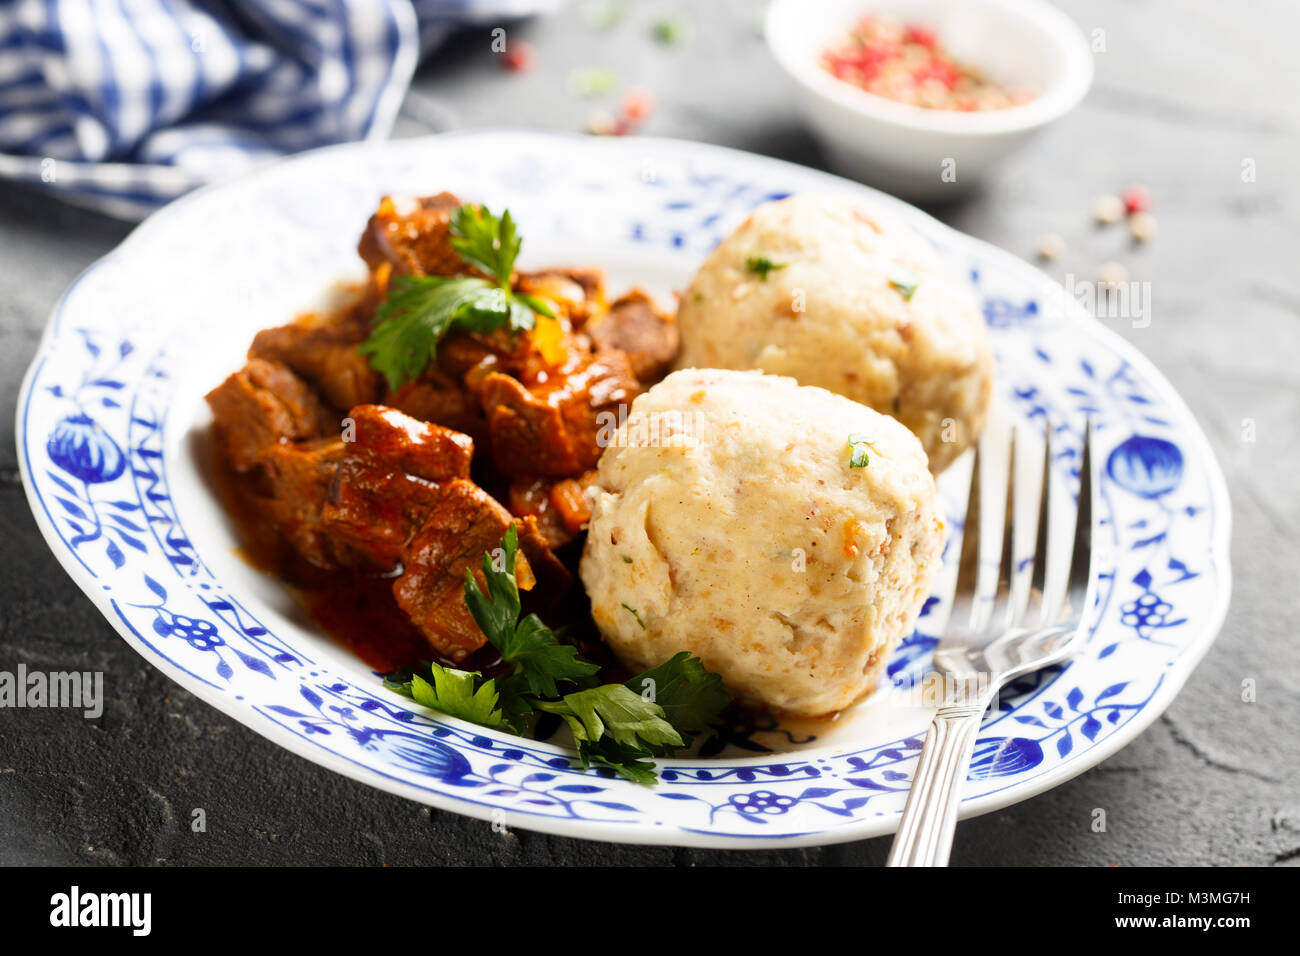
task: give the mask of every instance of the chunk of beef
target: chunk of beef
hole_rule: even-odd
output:
[[[517,520],[502,506],[471,482],[458,480],[443,487],[435,510],[403,551],[403,573],[393,582],[393,593],[399,605],[444,656],[458,662],[485,643],[485,637],[474,622],[463,599],[466,572],[473,571],[481,587],[485,586],[481,570],[483,555],[497,549],[508,527]],[[567,586],[568,573],[550,553],[531,519],[519,519],[520,553],[516,565],[516,576],[521,589],[529,590],[539,579],[548,592],[558,585]]]
[[[518,274],[513,287],[518,291],[541,297],[557,304],[565,311],[574,328],[580,328],[594,316],[603,314],[607,307],[604,292],[604,279],[602,270],[594,267],[577,267],[559,268],[554,267],[543,270]]]
[[[484,642],[463,601],[464,573],[497,546],[512,521],[519,525],[522,556],[517,576],[523,588],[540,579],[554,597],[569,587],[569,573],[550,552],[532,517],[518,519],[468,479],[473,446],[469,437],[382,406],[361,405],[348,412],[349,428],[338,438],[277,442],[264,449],[258,460],[261,510],[295,552],[312,565],[326,569],[350,568],[377,574],[398,572],[393,584],[394,598],[439,655],[459,661]]]
[[[520,286],[525,281],[546,280],[551,277],[560,277],[581,287],[585,300],[604,300],[604,273],[601,268],[594,266],[566,266],[564,267],[549,267],[544,269],[521,273],[518,278]]]
[[[268,448],[260,464],[260,503],[267,520],[273,524],[298,555],[311,564],[321,568],[352,567],[374,567],[373,563],[335,535],[321,517],[322,511],[331,496],[340,463],[344,459],[345,445],[338,437],[297,443],[282,443]]]
[[[213,428],[224,457],[236,471],[243,472],[256,466],[268,448],[279,443],[316,438],[329,428],[330,415],[310,387],[283,363],[253,359],[205,396],[214,416]]]
[[[437,350],[436,365],[438,372],[448,379],[464,385],[468,376],[477,369],[488,367],[496,368],[503,357],[510,353],[511,343],[508,337],[493,337],[460,331],[454,331],[441,341]]]
[[[327,532],[370,565],[383,569],[393,568],[400,560],[401,550],[437,507],[444,483],[468,477],[473,446],[469,437],[445,428],[411,418],[394,409],[367,404],[350,410],[344,435],[347,452],[340,461],[328,497],[320,509],[319,520]]]
[[[352,425],[352,434],[348,439],[354,454],[366,456],[370,461],[392,470],[399,470],[416,477],[435,482],[468,477],[473,450],[473,441],[467,436],[447,428],[411,417],[395,409],[379,405],[368,404],[355,406],[346,417]]]
[[[598,351],[620,350],[627,354],[633,373],[641,383],[650,384],[659,380],[667,373],[679,350],[679,334],[674,316],[661,311],[643,290],[634,289],[610,305],[609,312],[588,327],[587,331]]]
[[[442,372],[436,364],[431,364],[416,380],[408,383],[395,390],[389,389],[383,399],[383,404],[397,409],[414,418],[434,423],[468,435],[476,441],[487,441],[486,424],[479,400],[461,382]]]
[[[370,329],[369,314],[359,307],[326,317],[308,316],[287,325],[261,331],[255,337],[249,352],[250,357],[282,362],[315,387],[331,406],[340,411],[378,400],[383,379],[371,367],[367,358],[357,351],[357,346],[368,337]]]
[[[619,406],[629,404],[640,390],[623,352],[611,351],[597,356],[565,374],[559,374],[530,388],[511,376],[492,372],[483,381],[481,397],[487,419],[495,465],[502,474],[570,477],[594,467],[601,451],[598,439],[603,424],[618,419]]]
[[[441,343],[438,356],[438,369],[457,380],[480,401],[486,378],[493,372],[508,375],[526,384],[549,381],[568,373],[590,358],[590,345],[585,339],[573,335],[565,319],[561,318],[559,325],[546,318],[545,332],[515,333],[502,329],[486,333],[453,333]]]
[[[386,265],[397,275],[431,275],[446,276],[466,274],[471,271],[452,247],[450,227],[452,215],[463,203],[453,194],[444,192],[435,196],[416,199],[385,197],[370,219],[358,245],[358,252],[373,272]]]
[[[307,444],[277,446],[266,458],[262,486],[270,516],[302,557],[319,568],[354,567],[382,571],[390,570],[399,562],[401,550],[436,507],[441,483],[468,477],[473,445],[468,437],[381,406],[363,405],[350,410],[341,437]]]

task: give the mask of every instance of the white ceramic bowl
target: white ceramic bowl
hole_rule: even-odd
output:
[[[1093,77],[1092,55],[1083,34],[1064,14],[1043,0],[803,0],[774,0],[768,8],[765,26],[766,40],[777,61],[799,86],[807,119],[838,171],[909,197],[932,198],[948,195],[979,180],[999,160],[1074,107],[1084,97]],[[1023,105],[994,111],[962,112],[914,107],[868,93],[830,75],[820,64],[820,54],[862,15],[876,13],[932,28],[954,59],[977,66],[993,81],[1034,92],[1034,99]]]

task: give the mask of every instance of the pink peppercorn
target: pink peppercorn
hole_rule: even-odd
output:
[[[959,74],[952,66],[941,61],[932,61],[914,73],[914,81],[919,84],[931,80],[937,80],[947,89],[953,89],[959,78]]]
[[[1127,215],[1131,215],[1148,210],[1151,202],[1149,190],[1140,184],[1132,184],[1125,188],[1121,195]]]
[[[912,25],[905,28],[905,42],[915,43],[933,50],[937,44],[937,38],[935,32],[929,28],[916,25]]]

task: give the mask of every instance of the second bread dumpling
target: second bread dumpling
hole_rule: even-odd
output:
[[[710,254],[682,295],[677,318],[683,347],[675,367],[758,369],[836,392],[900,420],[922,440],[933,473],[941,472],[977,439],[987,416],[992,387],[992,353],[983,318],[967,288],[948,274],[928,242],[908,226],[841,196],[798,196],[761,206]]]

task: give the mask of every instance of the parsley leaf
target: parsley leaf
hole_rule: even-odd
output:
[[[497,688],[500,694],[500,707],[503,718],[503,724],[517,734],[526,735],[532,730],[536,714],[531,703],[534,699],[530,693],[528,683],[524,676],[516,670],[509,674],[496,678]]]
[[[395,389],[419,375],[432,359],[441,340],[453,329],[484,332],[507,327],[512,333],[533,328],[536,314],[554,318],[554,311],[540,298],[511,291],[510,280],[522,242],[507,209],[499,220],[482,206],[464,205],[454,214],[451,226],[453,247],[465,262],[493,278],[493,282],[479,277],[401,276],[392,278],[385,301],[377,308],[373,333],[357,348]]]
[[[484,554],[482,570],[489,592],[485,595],[471,572],[466,573],[465,600],[471,614],[488,640],[500,653],[504,661],[515,666],[531,693],[545,697],[557,696],[558,691],[556,681],[563,680],[576,681],[596,674],[599,665],[579,660],[576,647],[560,643],[553,632],[533,613],[519,620],[521,607],[515,575],[515,559],[517,551],[517,528],[513,524],[507,531],[502,543],[502,570],[495,569],[491,555]]]
[[[762,281],[766,281],[770,272],[786,268],[790,263],[776,263],[766,256],[755,256],[746,258],[746,270],[761,277]]]
[[[630,606],[623,602],[620,606],[631,614],[643,631],[645,628],[645,624],[637,609]]]
[[[895,275],[889,278],[889,283],[902,297],[906,301],[910,301],[919,285],[919,279],[908,270],[899,270]]]
[[[643,750],[623,746],[609,737],[603,737],[599,742],[579,744],[579,756],[585,769],[593,763],[608,767],[632,782],[647,786],[654,785],[658,780],[651,754]]]
[[[538,709],[557,714],[566,720],[578,743],[594,743],[607,734],[624,747],[653,751],[683,745],[682,737],[664,718],[664,711],[658,704],[641,696],[622,684],[606,684],[564,695],[558,702],[539,701],[533,705]]]
[[[563,680],[577,682],[598,672],[598,665],[579,659],[577,649],[571,645],[560,643],[553,632],[534,614],[530,614],[521,621],[512,633],[504,632],[499,642],[494,642],[505,661],[517,665],[531,692],[540,696],[553,696],[558,693],[556,682]]]
[[[456,278],[399,276],[392,280],[387,298],[376,313],[376,325],[370,336],[357,348],[360,353],[369,356],[372,367],[384,375],[391,387],[396,388],[419,375],[431,360],[440,341],[454,327],[485,332],[510,323],[513,311],[500,292],[483,279],[468,277]]]
[[[532,726],[538,713],[557,715],[569,726],[584,769],[594,764],[610,768],[635,783],[650,785],[657,781],[653,757],[666,755],[715,723],[730,700],[718,676],[707,671],[700,660],[684,652],[622,684],[589,685],[599,666],[578,657],[576,648],[563,644],[535,614],[519,619],[521,605],[515,571],[518,543],[517,526],[511,525],[502,540],[500,551],[483,555],[484,592],[471,572],[466,575],[465,600],[474,620],[511,669],[509,673],[487,680],[479,673],[425,663],[423,673],[404,671],[385,680],[385,686],[429,707],[487,726],[504,726],[521,735]],[[557,688],[560,681],[570,682],[576,689],[561,696]]]
[[[868,449],[873,447],[873,442],[867,439],[865,435],[855,433],[849,435],[847,441],[847,447],[849,455],[849,468],[856,468],[866,467],[869,463]]]
[[[628,680],[625,685],[634,692],[657,703],[663,711],[666,720],[682,735],[703,732],[718,721],[722,711],[731,701],[730,695],[723,689],[721,678],[706,669],[700,659],[685,652],[680,652],[667,661]]]
[[[451,245],[466,263],[495,278],[499,286],[508,289],[514,262],[523,245],[509,212],[505,210],[499,220],[481,205],[467,204],[461,206],[453,215],[451,221]]]
[[[665,719],[663,708],[622,684],[608,684],[570,694],[558,701],[534,701],[533,707],[561,716],[570,728],[584,769],[595,763],[609,767],[633,782],[649,785],[657,781],[652,757],[669,753],[673,747],[682,746],[685,742],[681,734]]]
[[[408,680],[386,679],[385,686],[414,700],[418,703],[449,715],[486,726],[497,726],[503,722],[503,713],[498,707],[499,695],[493,679],[482,680],[479,673],[448,668],[432,662],[425,662],[424,666],[429,670],[431,680],[426,680],[420,673],[410,672]]]

